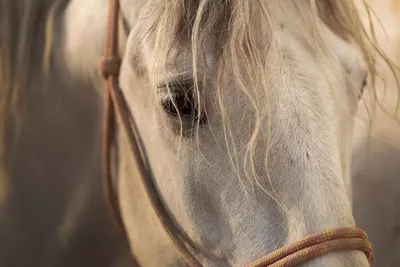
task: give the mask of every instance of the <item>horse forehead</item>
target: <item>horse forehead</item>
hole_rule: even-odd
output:
[[[162,6],[161,2],[148,0],[120,0],[123,13],[128,23],[132,28],[131,34],[128,40],[128,57],[134,58],[129,55],[129,47],[136,47],[138,39],[143,41],[144,34],[146,37],[142,47],[140,53],[142,57],[146,57],[151,56],[154,51],[154,38],[148,35],[149,29],[154,23],[157,12],[145,12],[154,9],[157,3]],[[290,22],[288,17],[278,11],[275,15],[278,23],[278,28],[274,30],[274,38],[279,38],[282,45],[276,47],[278,55],[284,53],[282,50],[290,50],[288,54],[296,54],[295,58],[309,58],[310,54],[314,53],[313,49],[308,44],[307,35],[309,34],[306,29],[298,31],[299,27]],[[340,61],[347,72],[353,72],[354,70],[362,76],[365,72],[366,67],[362,60],[361,51],[351,44],[342,39],[329,29],[325,24],[321,23],[323,37],[328,48],[335,57]],[[177,58],[175,53],[169,53],[170,66],[164,66],[168,72],[176,73],[180,73],[179,67],[187,71],[192,68],[191,55],[184,53],[188,57]],[[206,53],[207,67],[211,69],[215,64],[216,60],[213,46],[209,46]],[[143,65],[151,64],[150,60],[145,60]],[[274,56],[272,52],[267,55],[267,57]],[[140,16],[143,12],[147,16]],[[295,13],[296,16],[300,14]]]
[[[306,65],[311,69],[313,60],[309,57],[319,58],[322,56],[329,58],[332,56],[339,62],[344,71],[354,77],[362,79],[366,74],[368,69],[364,58],[361,49],[353,43],[343,39],[343,38],[330,29],[328,25],[321,23],[320,28],[321,37],[327,52],[316,54],[317,50],[314,44],[307,40],[307,33],[295,31],[297,29],[285,29],[281,31],[276,35],[280,39],[279,41],[278,52],[283,53],[287,52],[290,56],[294,58],[297,63],[300,59],[301,65]],[[319,73],[323,65],[317,63],[315,73]],[[329,64],[325,66],[330,69],[331,65]]]

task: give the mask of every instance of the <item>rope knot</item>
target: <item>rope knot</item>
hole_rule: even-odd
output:
[[[109,58],[105,58],[100,62],[100,66],[99,66],[102,76],[107,80],[110,76],[114,77],[118,77],[119,75],[121,63],[121,59],[118,57],[113,57]]]

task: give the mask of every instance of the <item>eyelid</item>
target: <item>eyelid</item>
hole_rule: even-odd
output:
[[[179,73],[173,74],[172,74],[169,76],[164,78],[161,82],[157,82],[156,84],[157,88],[165,88],[168,83],[168,85],[175,84],[181,84],[185,85],[186,84],[193,83],[193,72],[191,71],[187,71]]]
[[[162,90],[163,89],[174,89],[179,86],[181,88],[192,88],[193,86],[193,81],[188,79],[189,80],[174,80],[169,82],[165,82],[157,85],[157,88]]]

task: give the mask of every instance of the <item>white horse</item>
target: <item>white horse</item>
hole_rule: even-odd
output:
[[[87,266],[108,267],[112,266],[125,267],[132,266],[132,260],[125,238],[114,225],[106,211],[101,186],[101,146],[99,130],[101,126],[101,108],[98,95],[93,84],[84,79],[68,74],[63,67],[63,61],[54,63],[46,81],[41,63],[44,55],[45,40],[51,40],[46,30],[46,21],[52,17],[50,8],[55,6],[56,1],[29,0],[27,1],[0,1],[0,159],[0,266],[82,267]],[[60,42],[64,34],[60,27],[64,16],[60,16],[54,22],[48,21],[48,27],[54,26],[54,40]],[[54,43],[58,48],[61,43]]]
[[[123,59],[119,82],[140,131],[158,190],[171,216],[195,249],[195,255],[204,266],[241,266],[312,233],[334,228],[355,226],[351,205],[350,166],[353,119],[368,73],[375,77],[374,56],[378,50],[367,36],[355,5],[352,0],[281,0],[259,1],[227,0],[183,0],[179,1],[141,0],[120,0],[122,13],[120,54]],[[108,6],[105,0],[14,1],[4,3],[14,9],[0,8],[1,28],[0,74],[2,144],[4,203],[10,202],[8,193],[13,191],[13,177],[25,177],[33,168],[35,176],[47,178],[51,170],[66,176],[97,176],[99,171],[99,153],[101,93],[95,96],[90,87],[102,88],[102,81],[97,69],[103,50]],[[122,133],[118,136],[119,148],[117,189],[123,222],[127,233],[132,253],[142,266],[186,266],[158,223],[143,190],[125,137]],[[331,253],[311,261],[303,266],[368,266],[367,258],[360,250]],[[13,155],[11,137],[16,131],[19,135],[15,142],[20,148],[18,155]],[[24,16],[16,22],[10,11],[19,8]],[[388,65],[393,64],[383,55]],[[80,117],[91,113],[92,117]],[[41,86],[47,90],[37,90]]]

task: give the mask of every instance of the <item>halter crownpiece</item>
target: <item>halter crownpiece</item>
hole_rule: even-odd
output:
[[[118,32],[119,0],[109,0],[109,10],[105,52],[105,56],[100,65],[101,74],[107,82],[107,89],[105,93],[105,107],[103,137],[103,182],[107,203],[112,215],[123,231],[125,231],[121,216],[118,210],[117,198],[113,190],[111,169],[112,165],[112,151],[115,144],[114,127],[116,118],[123,127],[140,174],[140,178],[153,209],[166,233],[187,264],[192,267],[198,267],[202,266],[189,249],[184,239],[163,205],[153,181],[150,166],[146,160],[141,140],[134,120],[131,115],[123,94],[119,87],[118,80],[121,61],[118,54]],[[331,252],[338,251],[358,250],[364,252],[371,265],[373,260],[372,246],[363,230],[355,228],[338,228],[316,233],[275,251],[251,263],[246,267],[259,267],[263,266],[274,267],[294,267]]]

